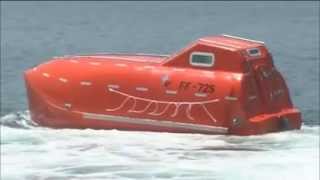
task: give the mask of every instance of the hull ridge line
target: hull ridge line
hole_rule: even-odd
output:
[[[82,113],[84,119],[92,119],[108,121],[114,122],[127,123],[142,125],[147,125],[163,127],[174,128],[179,128],[183,129],[200,131],[218,134],[227,134],[228,130],[228,128],[213,126],[205,125],[201,125],[186,123],[175,122],[169,121],[161,121],[149,119],[135,118],[128,117],[122,116],[107,115],[103,114],[89,113]]]

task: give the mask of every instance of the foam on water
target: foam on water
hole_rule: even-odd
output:
[[[1,175],[3,179],[110,179],[178,179],[185,180],[206,179],[223,180],[246,179],[275,179],[279,180],[286,179],[302,179],[315,180],[319,179],[319,126],[311,127],[305,126],[300,130],[256,136],[243,137],[218,135],[214,136],[195,134],[183,134],[140,132],[129,132],[113,130],[77,130],[65,129],[59,130],[37,127],[30,119],[28,111],[8,115],[1,117]]]

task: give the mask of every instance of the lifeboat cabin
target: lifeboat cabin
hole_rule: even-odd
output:
[[[99,54],[57,57],[24,72],[31,118],[40,125],[55,128],[74,128],[111,129],[141,131],[149,131],[183,133],[253,135],[301,128],[301,114],[293,105],[284,79],[274,65],[272,55],[267,49],[263,42],[226,35],[219,35],[206,37],[199,39],[173,55],[129,54]]]

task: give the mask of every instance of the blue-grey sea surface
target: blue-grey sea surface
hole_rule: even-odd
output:
[[[104,179],[130,180],[136,179],[213,180],[274,180],[319,180],[319,174],[319,57],[319,2],[162,2],[62,2],[1,2],[1,168],[1,179],[7,180]],[[182,134],[139,132],[129,132],[114,130],[75,130],[65,129],[57,130],[35,126],[29,115],[23,77],[23,71],[47,60],[54,56],[108,52],[131,52],[169,54],[178,51],[192,41],[204,36],[223,33],[264,41],[273,55],[275,64],[286,80],[294,103],[302,112],[304,123],[301,130],[246,137],[228,136],[212,136],[196,134]]]

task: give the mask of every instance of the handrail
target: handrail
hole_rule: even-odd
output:
[[[229,35],[225,34],[222,34],[222,36],[233,38],[247,41],[254,42],[258,43],[265,44],[265,42],[261,41],[254,40],[240,37],[236,36]]]
[[[78,56],[91,56],[106,55],[116,55],[131,56],[147,56],[162,57],[169,57],[170,55],[155,54],[141,53],[113,53],[103,52],[101,53],[85,54],[69,55],[65,55],[62,57]]]

